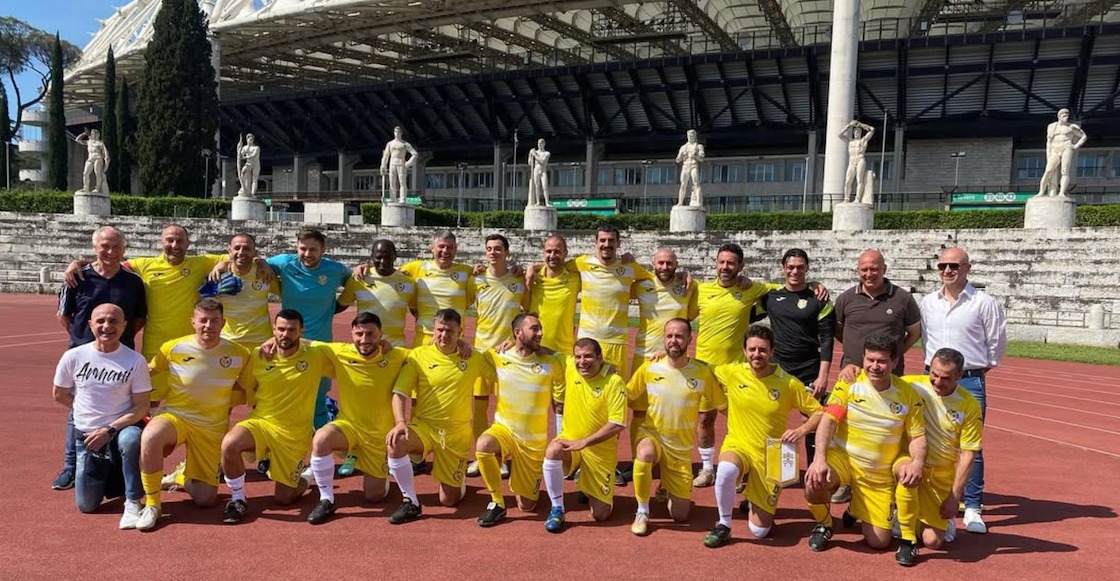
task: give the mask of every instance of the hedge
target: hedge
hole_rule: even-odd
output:
[[[112,215],[137,216],[193,217],[200,218],[228,218],[231,205],[230,200],[180,197],[145,197],[112,194],[110,198]],[[0,190],[0,211],[34,213],[63,213],[68,214],[73,212],[73,194],[51,190]]]

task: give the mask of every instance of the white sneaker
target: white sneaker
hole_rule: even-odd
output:
[[[500,469],[501,477],[504,479],[508,479],[510,476],[510,464],[507,462],[501,464]]]
[[[949,519],[948,522],[948,526],[946,531],[944,535],[944,542],[949,543],[953,542],[956,537],[957,529],[955,519]]]
[[[836,504],[841,504],[851,502],[851,486],[840,486],[830,498],[830,502]]]
[[[124,511],[119,523],[119,529],[123,530],[127,530],[136,528],[136,524],[140,515],[142,508],[141,504],[137,501],[126,500],[124,504]]]
[[[164,490],[173,491],[185,485],[185,479],[184,475],[185,469],[185,461],[181,461],[177,466],[175,470],[165,475],[161,480],[161,489]]]
[[[477,461],[470,461],[467,466],[465,473],[466,477],[476,477],[480,476],[480,472],[479,467]]]
[[[631,527],[632,534],[639,536],[644,536],[648,534],[648,523],[649,517],[647,513],[641,512],[637,512]]]
[[[985,534],[987,531],[987,527],[982,518],[980,510],[972,508],[966,508],[962,521],[967,531],[976,534]]]
[[[702,468],[694,479],[693,482],[693,486],[697,488],[704,488],[713,486],[715,482],[715,473],[714,469],[706,468]]]
[[[309,487],[316,484],[314,477],[313,472],[309,465],[301,474],[299,478],[307,483],[308,488]]]
[[[148,531],[154,529],[161,515],[161,508],[153,506],[145,506],[140,513],[138,518],[135,523],[135,529],[143,531]]]

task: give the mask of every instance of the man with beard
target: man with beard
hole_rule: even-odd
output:
[[[431,248],[432,258],[428,260],[418,260],[410,262],[401,267],[400,272],[414,280],[416,285],[415,313],[416,319],[413,346],[418,347],[430,344],[433,337],[436,312],[445,309],[450,309],[463,314],[475,299],[471,282],[473,270],[471,266],[454,262],[457,252],[457,239],[452,232],[445,230],[437,232],[433,239]]]

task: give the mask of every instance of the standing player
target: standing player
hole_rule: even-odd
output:
[[[752,324],[742,342],[746,362],[726,364],[715,367],[714,372],[727,396],[727,433],[721,448],[716,478],[715,491],[719,522],[703,539],[704,546],[715,548],[725,545],[731,538],[732,515],[738,482],[745,481],[749,515],[748,526],[756,538],[767,537],[773,526],[777,504],[782,487],[766,479],[766,443],[769,438],[780,439],[784,442],[796,442],[815,429],[821,418],[820,404],[806,391],[804,384],[773,363],[771,357],[774,347],[774,333],[768,328]],[[796,428],[788,429],[789,415],[795,408],[809,419]]]
[[[310,484],[310,476],[304,473],[306,466],[304,460],[311,442],[310,424],[314,415],[320,380],[333,372],[327,347],[300,341],[304,328],[302,315],[293,309],[282,309],[274,319],[273,330],[277,351],[273,360],[265,360],[260,354],[261,348],[254,349],[238,380],[253,407],[248,418],[236,424],[225,436],[221,444],[221,467],[232,497],[225,507],[222,519],[227,525],[242,521],[248,508],[244,490],[245,474],[242,452],[254,451],[257,458],[268,456],[271,460],[268,475],[275,483],[274,498],[278,504],[287,505],[296,501]]]
[[[541,340],[541,345],[558,353],[567,354],[572,353],[575,341],[574,329],[577,298],[581,290],[581,278],[577,273],[568,271],[565,267],[568,251],[565,237],[558,235],[551,235],[544,243],[544,262],[541,270],[529,269],[526,277],[531,279],[528,288],[530,296],[528,310],[539,314],[544,333]]]
[[[404,501],[388,520],[393,525],[417,520],[423,513],[414,489],[414,474],[409,455],[434,456],[433,476],[440,484],[439,500],[443,506],[455,506],[465,494],[464,470],[473,444],[471,430],[472,396],[475,382],[481,377],[493,380],[495,371],[481,354],[474,352],[464,359],[457,351],[462,325],[460,313],[450,309],[439,309],[435,314],[431,327],[434,332],[432,344],[415,348],[409,355],[393,388],[392,408],[395,424],[386,437],[390,470],[398,482]],[[406,420],[406,402],[415,399],[410,418]]]
[[[634,465],[634,489],[638,507],[630,532],[641,537],[648,533],[649,501],[651,495],[653,464],[659,465],[661,485],[669,494],[669,513],[675,522],[687,522],[691,506],[692,479],[691,462],[697,417],[703,400],[716,409],[724,406],[719,385],[708,366],[687,355],[692,331],[689,321],[683,318],[672,318],[664,325],[662,335],[665,358],[645,363],[638,368],[625,388],[629,400],[645,400],[648,405],[648,416],[644,424],[636,428],[632,424],[630,430],[638,432]]]
[[[221,303],[224,309],[225,325],[221,333],[222,338],[236,342],[249,351],[258,346],[272,337],[269,309],[269,294],[280,295],[280,289],[270,269],[265,273],[260,268],[267,265],[258,261],[258,251],[255,238],[248,233],[238,233],[231,238],[229,244],[230,274],[242,280],[241,289],[237,294],[219,293],[216,297]]]
[[[493,526],[505,518],[507,511],[501,487],[502,476],[500,467],[505,459],[511,462],[510,490],[517,498],[518,507],[524,511],[534,510],[538,497],[545,451],[548,441],[548,411],[564,381],[564,364],[555,356],[542,353],[540,343],[543,332],[540,320],[535,313],[522,313],[515,316],[512,323],[514,346],[502,354],[490,349],[484,355],[495,369],[494,393],[497,399],[494,423],[476,441],[476,455],[483,480],[492,499],[477,523],[483,527]]]
[[[547,445],[543,467],[543,475],[552,507],[545,524],[547,532],[558,533],[562,531],[565,518],[563,487],[565,475],[578,471],[578,487],[589,499],[592,518],[597,521],[603,521],[610,517],[613,508],[614,472],[617,461],[617,436],[625,429],[626,409],[625,384],[615,371],[604,363],[601,347],[594,339],[583,337],[575,343],[573,356],[565,372],[565,420],[562,432]]]
[[[196,302],[191,322],[195,330],[195,334],[165,343],[149,365],[153,375],[167,374],[167,394],[162,410],[149,421],[142,434],[140,461],[141,478],[146,496],[146,504],[136,524],[136,528],[143,531],[155,529],[162,512],[160,494],[164,458],[184,443],[187,451],[183,472],[185,488],[196,506],[209,507],[216,501],[222,441],[229,424],[229,404],[234,385],[248,360],[249,350],[220,336],[224,323],[223,304],[211,297]]]
[[[371,250],[371,268],[367,268],[362,276],[355,276],[350,279],[338,299],[339,305],[346,306],[356,302],[356,311],[373,313],[381,320],[382,337],[395,347],[405,347],[404,333],[407,315],[416,305],[416,284],[413,279],[396,268],[397,251],[393,242],[387,239],[374,240]]]
[[[413,344],[414,348],[431,344],[433,336],[433,323],[437,311],[444,309],[451,309],[463,314],[474,301],[473,291],[470,282],[473,269],[467,265],[454,262],[457,252],[457,241],[455,235],[449,231],[439,231],[434,237],[431,248],[433,259],[412,261],[401,267],[400,272],[410,277],[416,284],[416,327]]]

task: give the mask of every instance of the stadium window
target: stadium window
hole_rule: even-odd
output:
[[[893,159],[886,159],[883,165],[882,170],[883,175],[879,177],[880,183],[889,180],[893,179],[894,171],[894,166]],[[880,168],[876,168],[877,174],[879,169]]]
[[[554,181],[557,187],[573,187],[581,183],[578,170],[574,169],[563,169],[554,173]]]
[[[804,160],[795,160],[791,161],[787,161],[785,165],[785,181],[790,182],[803,182],[805,177],[805,171],[806,165]]]
[[[641,172],[640,168],[616,168],[614,171],[614,185],[641,185]]]
[[[426,189],[444,189],[444,173],[429,173],[425,175],[425,185]]]
[[[1077,160],[1077,177],[1082,178],[1098,178],[1105,177],[1107,173],[1108,161],[1108,155],[1105,153],[1079,153]]]
[[[613,171],[609,168],[600,168],[597,173],[597,184],[603,186],[609,186],[614,185],[612,181]]]
[[[675,167],[647,167],[646,172],[647,184],[656,185],[672,184],[676,182]]]
[[[470,187],[473,189],[482,189],[493,188],[494,182],[494,176],[492,172],[478,172],[470,174]]]
[[[525,186],[526,182],[526,173],[522,171],[506,171],[505,184],[506,188],[513,187],[519,188]]]
[[[736,183],[742,181],[742,165],[719,164],[711,166],[711,183]]]
[[[748,181],[753,182],[773,182],[777,181],[777,164],[773,162],[756,162],[748,164]]]
[[[1017,179],[1038,179],[1042,176],[1045,166],[1045,160],[1043,154],[1021,154],[1016,159],[1016,175]]]

